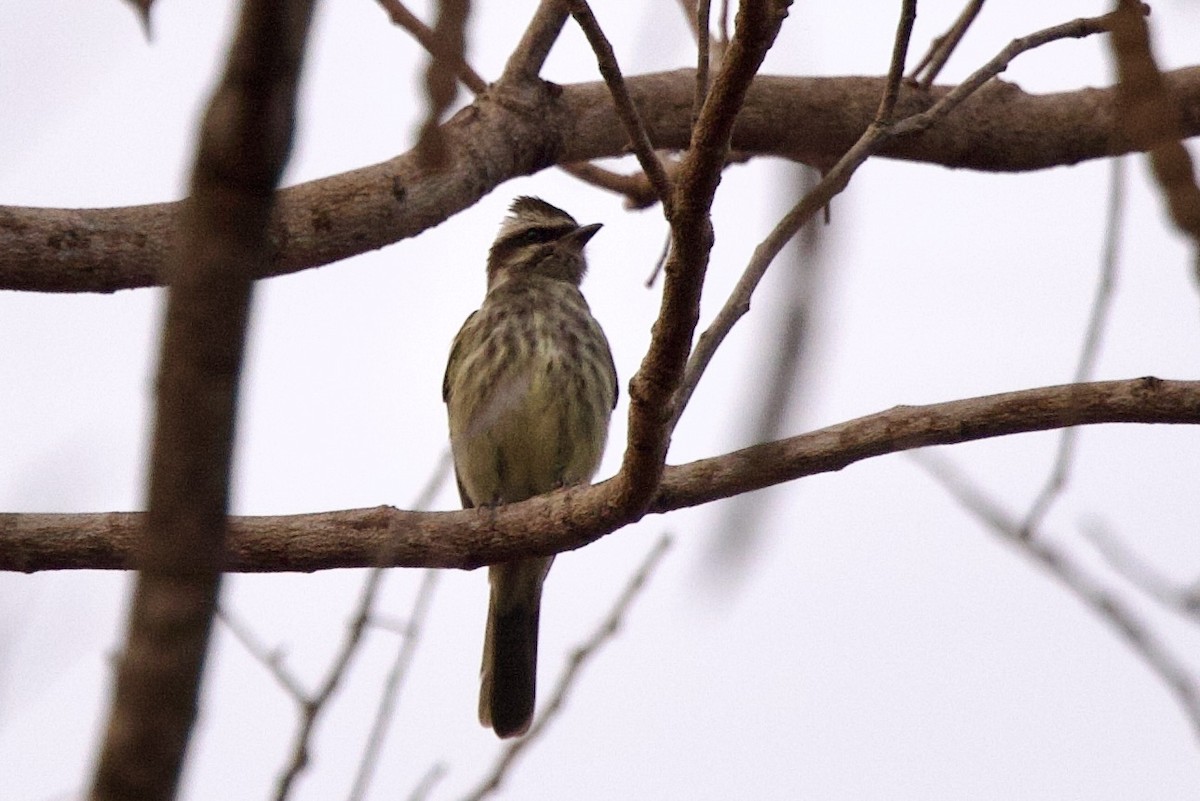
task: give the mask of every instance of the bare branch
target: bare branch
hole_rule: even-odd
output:
[[[93,779],[92,799],[170,799],[175,795],[193,723],[223,565],[236,398],[254,275],[267,257],[267,225],[277,183],[288,156],[294,123],[296,91],[312,9],[312,1],[277,2],[246,0],[221,82],[214,93],[203,122],[188,201],[184,204],[178,248],[174,251],[160,362],[147,514],[135,557],[139,571],[106,732]]]
[[[1051,544],[1040,536],[1026,536],[1020,523],[957,470],[947,463],[928,454],[913,454],[913,460],[941,485],[968,512],[1005,541],[1013,545],[1053,576],[1104,621],[1109,624],[1162,680],[1173,693],[1193,727],[1195,735],[1200,739],[1200,688],[1178,659],[1168,651],[1130,604],[1087,574],[1067,551]]]
[[[267,646],[251,631],[249,627],[227,608],[219,607],[216,613],[217,619],[224,625],[247,652],[269,672],[292,699],[298,703],[304,703],[309,694],[298,678],[286,666],[281,649],[272,649]]]
[[[620,120],[625,129],[635,156],[664,207],[664,211],[669,220],[671,214],[671,183],[663,166],[654,150],[653,145],[641,121],[638,109],[631,100],[613,50],[593,14],[586,0],[567,0],[571,13],[583,31],[597,58],[599,69],[611,94]]]
[[[874,120],[878,124],[885,125],[891,122],[898,98],[900,85],[903,78],[904,68],[913,28],[916,18],[916,0],[903,0],[901,13],[894,39],[893,50],[884,92]]]
[[[670,535],[664,534],[649,552],[638,569],[632,576],[607,616],[593,634],[573,651],[547,701],[526,735],[511,741],[504,747],[492,768],[478,786],[464,797],[464,801],[480,801],[498,790],[516,759],[539,740],[543,733],[563,709],[569,693],[576,684],[580,672],[605,644],[615,637],[632,604],[644,587],[672,543]]]
[[[1050,28],[1014,41],[961,85],[945,95],[926,111],[902,118],[893,124],[885,123],[882,115],[894,109],[896,100],[889,95],[897,87],[903,67],[903,54],[895,55],[876,118],[847,152],[826,172],[821,181],[786,214],[757,248],[734,289],[714,320],[701,336],[689,360],[674,406],[674,422],[678,421],[715,353],[735,324],[748,312],[752,295],[774,259],[805,222],[845,189],[854,173],[870,157],[882,151],[892,141],[911,131],[925,130],[945,117],[1008,65],[1013,58],[1029,49],[1061,38],[1085,36],[1105,30],[1110,21],[1107,17],[1083,19]],[[906,34],[903,15],[897,35],[897,53]]]
[[[702,504],[807,476],[839,470],[861,460],[930,445],[944,445],[1027,432],[1104,423],[1200,424],[1200,383],[1147,378],[1041,388],[923,406],[902,406],[797,436],[666,469],[647,513],[661,513]],[[387,507],[297,515],[232,518],[225,567],[229,572],[304,571],[377,565],[382,550],[391,566],[471,569],[520,557],[551,554],[581,547],[621,527],[628,518],[613,513],[614,479],[594,486],[560,490],[522,502],[499,507],[449,512],[410,512]],[[0,515],[0,569],[27,572],[52,569],[129,569],[141,515],[137,513]]]
[[[440,573],[434,570],[424,570],[400,645],[384,684],[374,718],[347,801],[360,801],[365,798],[387,734],[387,730],[393,718],[400,691],[416,652],[429,611]]]
[[[324,265],[413,237],[467,208],[504,181],[555,165],[623,154],[629,140],[615,116],[607,86],[598,82],[558,87],[519,112],[488,95],[442,126],[457,169],[450,175],[423,170],[412,151],[382,163],[280,190],[271,230],[272,256],[255,277],[284,275]],[[958,110],[921,134],[894,139],[879,149],[879,156],[968,169],[1011,172],[1041,169],[1136,151],[1138,147],[1118,124],[1115,89],[1092,89],[1033,96],[1012,85],[994,81]],[[162,284],[170,238],[177,225],[178,202],[109,209],[56,209],[0,207],[0,289],[54,292],[107,292]],[[868,126],[885,85],[882,78],[806,78],[757,76],[749,90],[730,145],[738,152],[793,158],[824,169],[847,151]],[[656,148],[683,150],[690,141],[695,82],[693,69],[626,78],[626,84]],[[1185,135],[1200,135],[1200,69],[1197,65],[1164,75],[1181,108]],[[921,114],[956,90],[936,86],[926,93],[901,90],[896,116]]]
[[[514,50],[507,63],[501,79],[502,83],[510,84],[530,82],[536,79],[551,49],[559,36],[569,14],[565,0],[541,0],[535,13],[520,42]]]
[[[1083,527],[1083,533],[1093,544],[1111,568],[1126,580],[1166,608],[1189,619],[1193,623],[1200,624],[1200,597],[1197,593],[1195,583],[1189,588],[1178,587],[1140,558],[1105,527],[1098,524]]]
[[[1098,17],[1082,18],[1044,29],[1033,34],[1015,39],[996,56],[976,71],[965,81],[957,86],[924,113],[911,116],[896,124],[892,131],[892,135],[899,136],[922,132],[939,123],[965,100],[1006,69],[1009,63],[1021,54],[1049,43],[1069,38],[1082,38],[1111,31],[1113,22],[1113,14]]]
[[[620,472],[614,480],[617,506],[628,514],[639,514],[652,499],[661,479],[674,418],[674,398],[683,376],[699,313],[699,303],[712,244],[711,205],[730,146],[733,127],[751,83],[782,25],[791,0],[745,0],[739,10],[735,35],[691,133],[690,142],[673,189],[673,201],[667,208],[672,240],[664,270],[665,278],[662,303],[647,352],[630,385],[628,440]]]

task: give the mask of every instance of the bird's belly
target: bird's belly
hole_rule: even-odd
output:
[[[457,471],[471,500],[477,505],[520,501],[562,486],[587,481],[594,474],[605,447],[609,410],[583,391],[584,382],[569,375],[553,375],[541,365],[529,365],[530,369],[506,376],[494,385],[474,419],[478,426],[452,440]]]

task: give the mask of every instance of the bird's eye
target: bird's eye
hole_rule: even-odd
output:
[[[522,244],[537,244],[549,242],[554,240],[559,236],[556,230],[548,228],[532,228],[525,231],[520,235],[519,239]]]

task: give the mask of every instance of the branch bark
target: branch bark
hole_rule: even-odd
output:
[[[706,503],[812,475],[839,470],[860,460],[932,445],[946,445],[1026,432],[1108,423],[1200,424],[1200,382],[1146,378],[1048,387],[922,406],[901,406],[816,431],[679,466],[669,466],[646,513],[658,514]],[[616,529],[606,515],[612,481],[590,487],[566,489],[504,507],[446,512],[412,512],[386,507],[292,515],[230,518],[226,571],[299,571],[378,566],[380,553],[389,553],[388,566],[470,569],[522,556],[560,552],[581,547]],[[102,513],[98,514],[0,514],[0,569],[27,572],[56,569],[130,569],[141,513]]]
[[[294,273],[364,253],[417,235],[470,206],[505,181],[555,165],[621,155],[628,142],[603,82],[594,82],[557,87],[513,101],[507,93],[491,91],[441,126],[456,170],[446,173],[423,168],[412,151],[387,161],[280,191],[271,229],[271,255],[256,276],[260,278]],[[1033,96],[1003,81],[994,81],[928,131],[890,143],[876,155],[957,168],[1004,172],[1037,170],[1141,150],[1120,123],[1114,87]],[[107,292],[163,284],[166,255],[180,208],[179,202],[106,209],[57,209],[0,206],[0,289],[54,292]],[[732,134],[732,148],[750,154],[783,156],[820,167],[830,165],[854,143],[871,122],[886,79],[867,77],[817,78],[758,76],[751,86]],[[656,149],[685,149],[689,142],[695,90],[694,69],[625,78],[629,92]],[[1163,74],[1178,108],[1182,136],[1200,136],[1200,65]],[[903,86],[894,114],[900,118],[925,111],[953,89],[937,86],[926,92]]]

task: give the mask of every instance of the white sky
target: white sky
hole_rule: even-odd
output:
[[[1101,620],[966,515],[909,460],[895,455],[761,493],[767,516],[744,584],[719,589],[703,561],[722,515],[716,506],[650,519],[558,560],[547,587],[542,623],[542,700],[571,648],[592,630],[660,531],[674,531],[676,545],[615,640],[588,669],[553,731],[510,774],[504,798],[986,798],[1172,799],[1195,797],[1200,780],[1197,740],[1167,689]],[[483,294],[483,256],[513,195],[535,193],[606,229],[588,246],[592,269],[584,289],[612,341],[623,387],[639,364],[659,297],[641,286],[661,248],[664,225],[658,210],[629,215],[617,200],[552,171],[503,185],[473,208],[421,237],[353,260],[259,285],[237,448],[236,512],[275,514],[411,503],[446,443],[440,381],[450,339]],[[882,161],[869,163],[833,207],[828,290],[804,409],[794,412],[790,434],[887,408],[1066,382],[1074,368],[1098,264],[1109,168],[1103,163],[1004,177]],[[109,207],[179,198],[190,163],[194,124],[218,68],[232,15],[230,3],[161,0],[151,46],[122,3],[29,4],[5,1],[0,16],[0,204]],[[139,509],[160,293],[142,289],[104,297],[0,293],[0,503],[4,511],[102,511]],[[0,797],[8,801],[70,797],[84,788],[108,693],[108,655],[119,642],[128,576],[79,572],[0,577]],[[384,160],[408,148],[421,115],[420,54],[371,1],[321,3],[308,63],[301,126],[288,184]],[[1200,431],[1111,425],[1083,431],[1073,483],[1048,519],[1048,536],[1076,550],[1091,573],[1110,577],[1078,533],[1081,521],[1099,519],[1177,582],[1200,576],[1195,477],[1200,469]],[[371,797],[402,798],[435,760],[449,768],[434,798],[456,798],[485,772],[498,745],[474,720],[485,597],[483,571],[445,574]],[[1167,227],[1141,159],[1133,160],[1122,274],[1097,378],[1194,377],[1200,354],[1200,319],[1187,246]],[[183,797],[191,799],[267,797],[294,733],[291,702],[223,630],[218,637]],[[362,579],[356,571],[228,579],[225,602],[308,681],[324,673]],[[672,443],[673,464],[741,447],[755,393],[764,383],[757,351],[784,302],[774,274],[710,371]],[[797,2],[766,72],[880,75],[886,68],[897,3]],[[769,159],[727,172],[714,210],[717,238],[701,322],[710,320],[759,239],[785,208],[786,167]],[[344,797],[396,637],[374,631],[347,688],[319,729],[313,763],[294,799]],[[617,4],[595,4],[627,74],[692,64],[691,46],[674,3],[661,0],[620,16]],[[1045,433],[943,450],[1018,513],[1028,505],[1049,467],[1056,437]],[[1108,7],[1096,2],[990,4],[942,78],[958,80],[1015,36]],[[1103,39],[1056,43],[1018,59],[1004,76],[1032,92],[1110,83]],[[477,3],[470,60],[485,77],[496,77],[534,3]],[[1200,63],[1198,4],[1163,0],[1151,17],[1165,68]],[[543,74],[560,82],[596,79],[594,62],[571,24]],[[1135,598],[1135,603],[1199,674],[1197,630]],[[958,3],[923,2],[913,46],[918,53],[958,13]],[[389,577],[386,613],[404,617],[418,576],[407,570]],[[625,436],[626,398],[621,399],[601,477],[614,472]],[[436,508],[457,506],[448,488]]]

